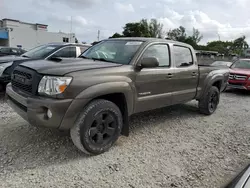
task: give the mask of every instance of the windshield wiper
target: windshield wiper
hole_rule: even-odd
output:
[[[22,57],[30,58],[30,57],[26,55],[22,55]]]
[[[93,60],[102,61],[107,62],[116,63],[116,62],[102,58],[90,58]]]
[[[80,58],[89,59],[93,59],[85,56],[84,56],[79,56]]]

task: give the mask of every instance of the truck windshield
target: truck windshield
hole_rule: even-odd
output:
[[[250,69],[250,59],[248,60],[239,60],[234,63],[231,67],[232,68],[246,69]]]
[[[138,41],[118,40],[107,40],[95,45],[84,52],[80,57],[98,60],[116,63],[121,64],[129,64],[131,60],[134,56],[139,48],[143,42],[142,41]]]
[[[36,47],[21,55],[22,57],[26,57],[34,59],[38,59],[45,58],[53,51],[57,48],[58,48],[58,45],[44,45]]]

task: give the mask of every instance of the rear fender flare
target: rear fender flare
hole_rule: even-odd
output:
[[[202,92],[201,91],[201,95],[197,98],[200,98],[205,95],[214,84],[215,83],[219,81],[222,83],[220,84],[223,84],[224,78],[224,76],[219,74],[218,76],[218,74],[214,74],[214,75],[209,76],[205,79],[205,83],[207,83]]]

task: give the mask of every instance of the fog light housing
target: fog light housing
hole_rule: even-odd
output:
[[[50,109],[48,109],[47,112],[47,116],[49,119],[52,118],[52,113]]]

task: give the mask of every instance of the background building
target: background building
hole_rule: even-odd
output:
[[[22,22],[18,20],[9,19],[5,18],[5,19],[0,20],[0,46],[20,47],[26,50],[28,50],[39,45],[40,45],[52,42],[75,42],[75,35],[74,33],[52,32],[48,32],[47,27],[49,26],[48,25],[36,23],[34,24],[30,23]]]

